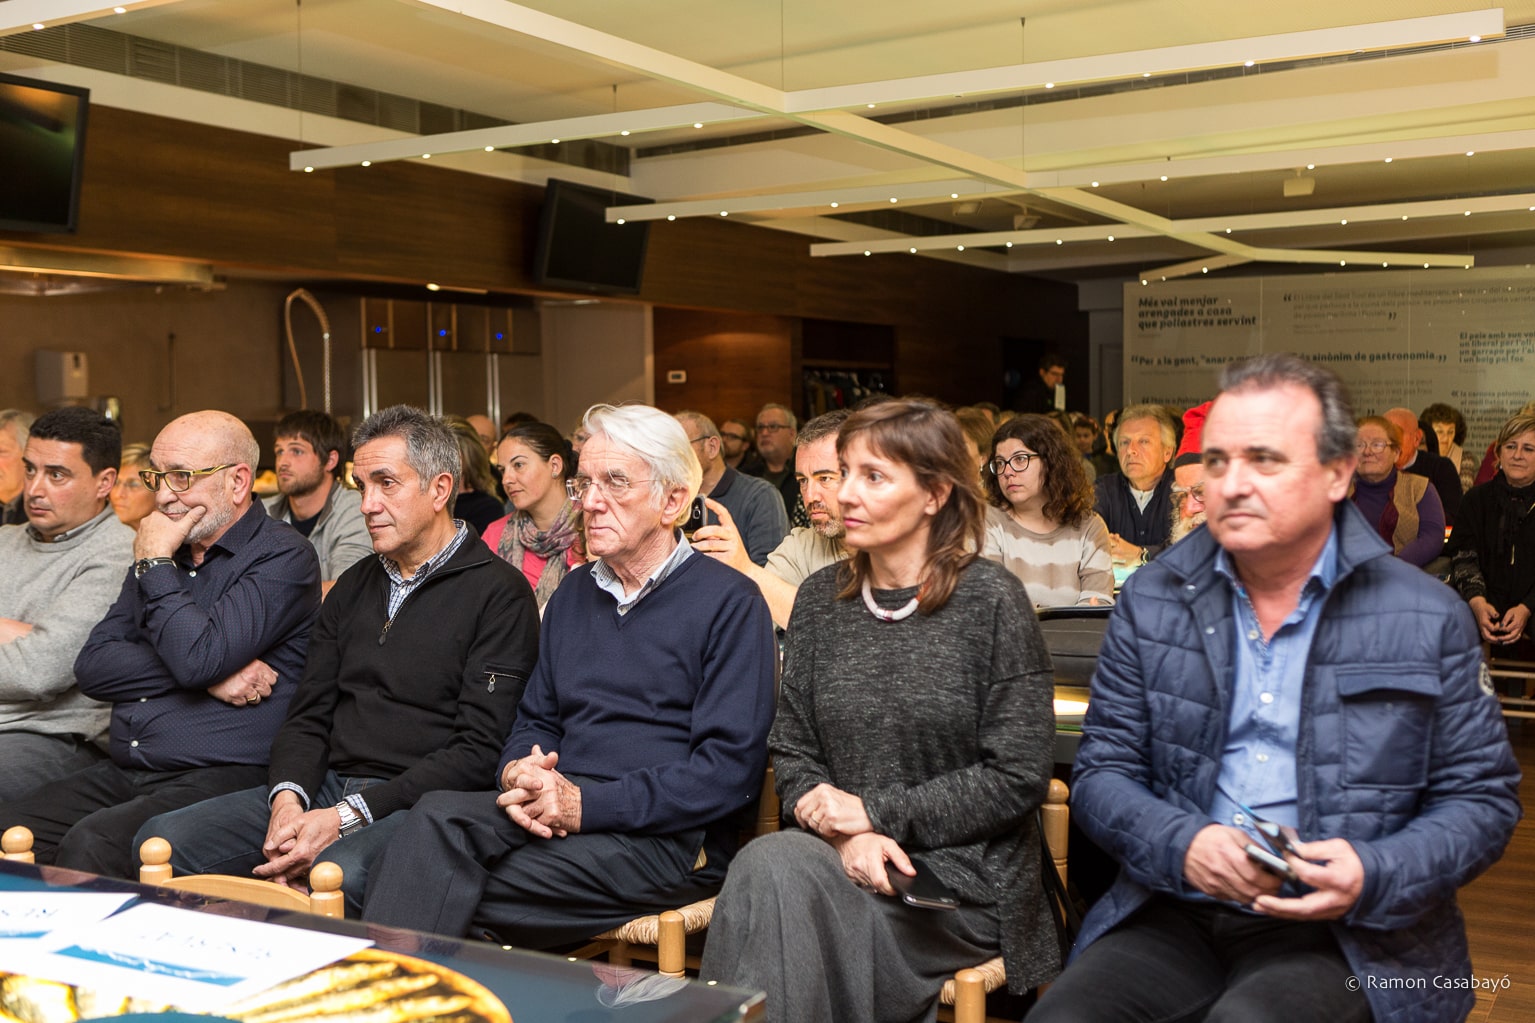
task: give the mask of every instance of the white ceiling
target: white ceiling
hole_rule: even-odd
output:
[[[0,0],[0,34],[84,16],[101,28],[475,112],[522,125],[560,120],[559,131],[633,149],[628,179],[586,172],[509,149],[448,155],[440,139],[418,147],[452,167],[539,183],[550,175],[598,181],[658,200],[677,216],[729,214],[821,242],[935,245],[922,253],[1004,270],[1073,277],[1133,274],[1225,253],[1231,262],[1406,263],[1445,256],[1491,263],[1535,260],[1535,212],[1508,197],[1535,193],[1535,31],[1535,0],[1513,0],[1501,9],[1511,37],[1423,50],[1395,45],[1385,57],[1318,59],[1331,43],[1281,35],[1496,9],[1427,0],[1289,0],[1281,5],[1217,0],[787,0],[776,5],[756,0],[529,0],[143,0],[104,18],[89,0]],[[98,102],[291,137],[297,150],[397,141],[399,132],[137,81],[1,53],[0,68],[89,84]],[[737,120],[618,135],[619,113],[707,102],[732,104]],[[1185,74],[1218,62],[1205,53],[1143,53],[1237,39],[1274,59],[1302,60],[1300,68],[1266,62],[1209,81]],[[1043,89],[1044,63],[1104,55],[1116,71],[1079,99],[1070,82]],[[1309,196],[1286,198],[1282,186],[1311,162],[1315,189]],[[922,217],[867,225],[838,218],[865,209]],[[1368,47],[1391,31],[1383,24],[1351,34]],[[889,84],[922,76],[973,73],[944,83]],[[961,234],[1006,232],[986,240],[960,251]],[[906,232],[919,223],[942,242],[914,242]],[[1014,217],[1040,216],[1032,231],[1014,235]],[[841,89],[830,102],[806,90]],[[890,114],[926,114],[883,124]],[[749,141],[774,130],[789,137]]]

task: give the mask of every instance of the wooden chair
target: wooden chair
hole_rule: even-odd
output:
[[[572,958],[589,958],[606,952],[610,963],[627,967],[636,958],[656,961],[659,974],[682,978],[687,968],[698,969],[699,957],[686,954],[687,936],[706,930],[712,918],[715,898],[711,897],[679,908],[636,918],[596,936],[590,943],[569,954]],[[776,791],[773,767],[769,765],[765,773],[759,800],[759,808],[751,838],[779,830],[780,806]]]
[[[343,880],[342,869],[329,861],[315,864],[310,874],[311,893],[306,895],[292,888],[264,880],[230,875],[208,874],[173,876],[169,862],[172,852],[169,841],[154,836],[140,846],[139,882],[212,897],[242,901],[272,908],[295,910],[335,918],[344,917],[344,898],[340,890]]]
[[[1535,662],[1495,655],[1490,645],[1482,642],[1483,657],[1495,687],[1499,681],[1519,682],[1519,691],[1527,694],[1529,683],[1535,679]],[[1505,718],[1535,719],[1535,699],[1527,695],[1509,695],[1498,688],[1497,695]]]
[[[35,862],[33,851],[34,836],[30,830],[23,826],[14,826],[4,832],[0,839],[0,858],[30,864]]]
[[[1006,971],[1000,956],[974,967],[959,970],[953,978],[945,982],[939,997],[940,1019],[950,1019],[955,1023],[988,1023],[985,1011],[986,995],[1006,985]],[[1045,839],[1063,886],[1067,880],[1067,863],[1069,814],[1067,785],[1058,779],[1051,779],[1045,803],[1040,810]],[[952,1014],[944,1012],[944,1007],[952,1007]]]

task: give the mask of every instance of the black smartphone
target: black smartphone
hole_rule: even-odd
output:
[[[917,873],[913,876],[907,876],[892,865],[887,866],[887,877],[891,886],[907,905],[921,908],[943,910],[956,910],[960,903],[959,897],[917,858],[913,857],[910,862]]]
[[[709,524],[709,516],[704,497],[700,496],[694,498],[691,503],[688,517],[682,527],[685,537],[690,539],[696,530]]]
[[[1281,857],[1252,843],[1247,843],[1245,847],[1245,851],[1249,858],[1267,870],[1289,881],[1295,882],[1299,880],[1297,875],[1293,868]]]

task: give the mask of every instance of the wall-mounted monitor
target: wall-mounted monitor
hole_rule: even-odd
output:
[[[77,225],[79,192],[89,94],[86,89],[8,75],[0,73],[0,231],[35,232],[75,232]]]
[[[639,294],[642,282],[649,227],[648,221],[619,224],[606,222],[606,209],[610,206],[650,203],[648,199],[551,178],[548,182],[541,213],[534,264],[535,282],[558,289],[607,294]]]

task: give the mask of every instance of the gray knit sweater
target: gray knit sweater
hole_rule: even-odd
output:
[[[0,647],[0,732],[17,731],[97,737],[107,728],[111,708],[84,696],[74,687],[73,662],[93,627],[103,618],[119,591],[132,561],[134,531],[120,522],[109,506],[87,523],[52,543],[36,539],[28,525],[0,526],[0,615],[34,625],[32,633]]]
[[[1000,940],[1011,989],[1021,992],[1053,978],[1059,970],[1057,938],[1040,880],[1041,850],[1033,813],[1045,796],[1053,761],[1052,666],[1029,597],[1015,576],[990,561],[976,560],[963,571],[954,593],[940,610],[889,623],[874,618],[859,596],[837,600],[838,566],[822,569],[801,584],[790,620],[779,710],[769,741],[786,820],[800,797],[822,781],[861,797],[875,830],[892,838],[909,854],[919,854],[939,877],[969,902],[997,905],[1002,925]],[[875,591],[880,606],[899,607],[916,591]]]

